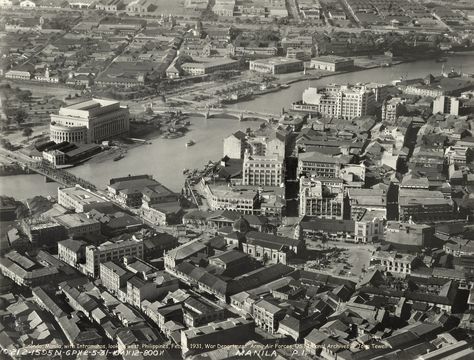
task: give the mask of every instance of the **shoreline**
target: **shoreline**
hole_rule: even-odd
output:
[[[282,79],[279,79],[274,82],[278,85],[278,90],[267,92],[263,94],[255,94],[253,99],[278,91],[287,90],[281,87],[281,85],[286,84],[290,86],[290,88],[292,84],[298,83],[304,81],[313,81],[335,76],[346,74],[361,72],[378,68],[382,68],[383,66],[374,64],[364,67],[357,67],[353,69],[344,71],[339,71],[330,73],[314,75],[300,75],[295,78],[286,80]],[[391,66],[386,68],[389,68],[408,63],[432,59],[430,56],[425,58],[403,58],[395,60],[391,62]],[[448,58],[452,55],[456,55],[463,54],[472,55],[474,54],[474,50],[470,50],[466,51],[459,51],[452,54],[443,54],[443,56]],[[243,103],[248,100],[241,100],[234,103]]]

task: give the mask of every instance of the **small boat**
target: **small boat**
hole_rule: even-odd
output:
[[[281,83],[280,88],[285,89],[290,87],[290,85],[288,84],[282,84]]]
[[[112,160],[117,161],[118,161],[124,158],[124,156],[122,153],[120,154]]]
[[[186,147],[189,147],[194,145],[196,143],[192,140],[190,140],[186,143]]]
[[[393,65],[390,63],[385,63],[381,64],[381,67],[390,67]]]
[[[447,58],[437,58],[435,61],[438,63],[442,63],[447,62]]]

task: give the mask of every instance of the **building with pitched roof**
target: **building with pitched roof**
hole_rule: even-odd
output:
[[[245,236],[245,241],[242,242],[242,251],[255,259],[271,263],[281,263],[286,264],[291,256],[303,254],[304,249],[304,243],[303,241],[286,237],[277,236],[272,234],[250,231]]]

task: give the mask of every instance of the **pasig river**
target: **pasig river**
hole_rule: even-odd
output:
[[[124,159],[119,161],[95,162],[86,163],[70,170],[74,174],[82,177],[93,183],[100,188],[105,188],[110,178],[135,174],[152,174],[156,180],[175,191],[179,191],[183,184],[182,172],[184,168],[200,168],[210,160],[216,160],[222,156],[222,148],[223,138],[239,129],[244,130],[249,127],[254,128],[259,126],[260,121],[240,122],[236,119],[227,118],[219,119],[215,118],[207,119],[199,117],[190,119],[191,123],[190,132],[184,137],[176,139],[154,139],[151,145],[144,145],[129,150]],[[434,59],[401,64],[388,68],[378,68],[327,77],[317,80],[300,82],[292,84],[290,88],[256,98],[252,100],[232,105],[233,108],[279,114],[283,107],[287,109],[292,102],[300,100],[303,90],[309,86],[322,86],[332,83],[338,84],[372,82],[389,83],[402,77],[410,79],[425,76],[430,73],[436,76],[440,74],[443,64],[435,62]],[[0,177],[0,194],[13,196],[19,199],[23,199],[36,195],[56,195],[57,184],[46,184],[41,176],[35,175]],[[469,73],[474,73],[474,52],[451,55],[444,65],[446,70],[452,69]],[[191,139],[195,141],[195,145],[187,148],[184,144]]]

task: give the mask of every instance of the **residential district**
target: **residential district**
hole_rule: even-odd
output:
[[[443,65],[448,51],[471,48],[473,5],[468,1],[340,1],[187,1],[176,10],[172,1],[2,0],[2,139],[0,153],[3,174],[36,173],[58,183],[56,196],[33,196],[23,200],[20,185],[16,197],[0,195],[0,346],[3,358],[139,359],[143,358],[228,359],[440,359],[465,360],[474,358],[474,75]],[[391,83],[372,82],[308,86],[298,99],[278,115],[237,112],[238,119],[260,117],[261,125],[228,133],[214,159],[201,168],[182,170],[182,191],[173,191],[150,173],[132,174],[125,166],[101,188],[67,170],[105,152],[117,141],[131,140],[139,114],[185,124],[185,111],[204,110],[206,119],[218,105],[282,88],[288,82],[346,72],[365,67],[392,67],[392,61],[407,61],[421,53],[441,63],[438,72],[415,78],[402,77]],[[28,91],[49,93],[45,101]],[[172,139],[176,131],[170,125],[165,135]],[[161,112],[154,103],[168,104]]]

